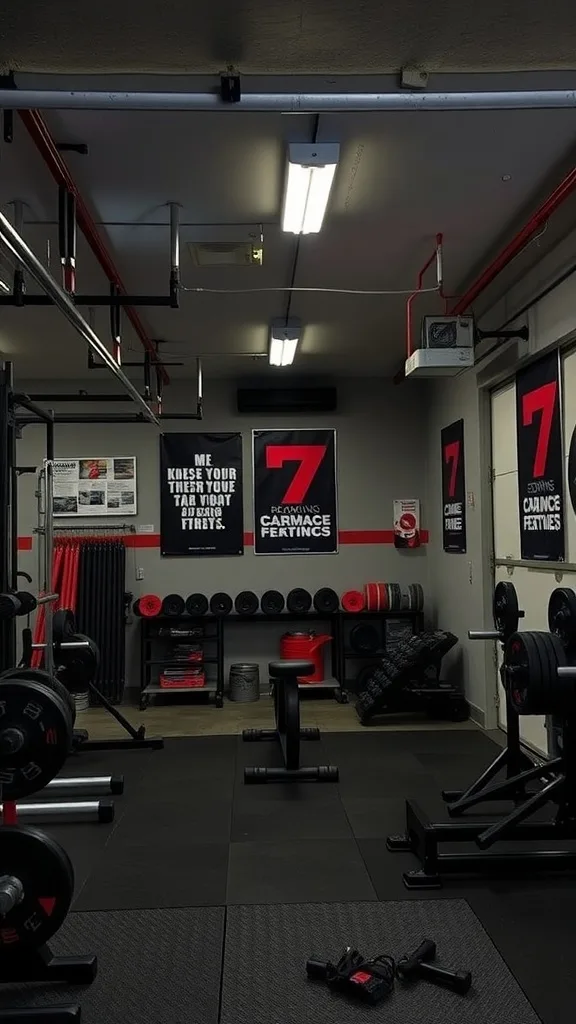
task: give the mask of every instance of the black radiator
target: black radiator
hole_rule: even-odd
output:
[[[100,664],[95,684],[111,702],[118,703],[122,700],[125,680],[125,622],[124,605],[126,552],[124,543],[120,541],[87,541],[82,544],[80,558],[76,617],[79,631],[95,640],[100,650]]]

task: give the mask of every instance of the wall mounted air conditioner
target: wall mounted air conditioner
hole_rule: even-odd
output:
[[[415,350],[405,363],[405,376],[430,377],[455,375],[463,369],[474,366],[474,320],[472,316],[425,316],[422,321],[421,338],[421,347]]]

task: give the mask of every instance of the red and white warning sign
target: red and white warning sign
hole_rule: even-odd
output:
[[[420,501],[416,499],[398,499],[393,501],[394,521],[394,547],[399,548],[414,548],[419,547],[421,543],[420,522]]]

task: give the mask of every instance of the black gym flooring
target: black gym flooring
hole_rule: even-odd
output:
[[[304,762],[338,764],[341,783],[244,786],[243,766],[278,763],[277,750],[270,744],[245,744],[236,736],[171,739],[161,751],[85,752],[69,763],[69,774],[125,773],[125,795],[117,798],[115,824],[45,826],[68,850],[77,873],[74,908],[52,945],[56,953],[98,953],[100,974],[92,986],[84,991],[2,986],[0,1006],[81,1001],[85,1024],[245,1024],[349,1022],[373,1014],[394,1022],[426,1024],[564,1024],[571,1017],[576,996],[573,944],[576,927],[576,884],[572,878],[454,881],[440,891],[410,892],[402,884],[402,870],[419,866],[410,855],[386,852],[386,835],[404,831],[404,797],[413,797],[430,811],[442,812],[439,789],[473,780],[499,750],[481,731],[430,730],[324,734],[320,743],[303,744]],[[347,943],[367,954],[406,954],[425,937],[436,939],[442,964],[472,970],[475,989],[464,998],[421,982],[408,990],[398,988],[385,1006],[375,1010],[346,1002],[304,978],[304,961],[308,956],[335,957]]]

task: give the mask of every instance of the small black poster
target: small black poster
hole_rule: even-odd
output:
[[[461,419],[442,429],[441,433],[443,528],[443,550],[452,553],[466,553],[466,504],[464,450],[464,421]]]
[[[254,506],[254,549],[257,554],[335,553],[338,549],[336,464],[336,431],[329,429],[305,429],[301,430],[253,430]]]
[[[160,437],[161,497],[161,554],[166,556],[243,555],[242,437],[240,433],[169,433]]]
[[[554,351],[516,374],[516,415],[518,482],[521,558],[542,561],[563,561],[565,557],[563,467],[559,383],[559,353]]]

